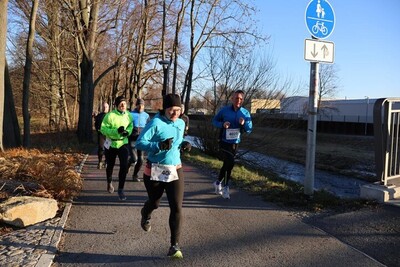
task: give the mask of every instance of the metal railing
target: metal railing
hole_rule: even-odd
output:
[[[400,110],[400,98],[381,98],[376,101],[374,107],[374,126],[376,173],[382,184],[386,186],[390,185],[389,181],[400,178],[400,149],[399,144]]]

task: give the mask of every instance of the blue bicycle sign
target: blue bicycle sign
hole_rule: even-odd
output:
[[[327,0],[311,0],[308,5],[306,9],[305,18],[306,25],[311,35],[318,39],[324,39],[331,35],[333,31],[335,23],[335,15],[332,7]]]

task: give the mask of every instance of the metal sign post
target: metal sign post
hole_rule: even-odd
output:
[[[304,190],[305,195],[313,195],[314,191],[315,162],[316,138],[317,122],[318,100],[319,76],[319,62],[312,62],[310,69],[310,88],[309,92],[308,115],[307,138],[306,168],[305,171]]]
[[[305,20],[307,28],[312,36],[312,40],[306,40],[305,45],[305,59],[311,61],[310,66],[310,85],[308,109],[307,143],[306,162],[304,185],[304,193],[309,196],[313,195],[314,191],[315,163],[316,139],[317,127],[318,98],[319,82],[319,62],[333,63],[334,57],[334,45],[330,42],[322,42],[317,39],[324,39],[331,35],[333,31],[335,23],[335,15],[332,7],[327,0],[311,0],[307,6],[305,14]]]

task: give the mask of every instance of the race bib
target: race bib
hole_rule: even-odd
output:
[[[103,146],[104,146],[105,149],[109,149],[111,145],[112,142],[111,139],[107,138],[106,139]]]
[[[234,129],[226,129],[226,140],[234,140],[239,139],[240,135],[240,129],[238,128]]]
[[[152,163],[151,166],[151,171],[150,180],[155,181],[166,182],[170,182],[179,179],[177,171],[177,166],[173,165],[166,165],[154,163]]]

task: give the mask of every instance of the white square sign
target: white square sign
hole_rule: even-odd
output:
[[[304,56],[305,60],[314,62],[318,62],[333,63],[334,61],[334,43],[332,42],[323,41],[311,39],[305,39],[305,45]]]

